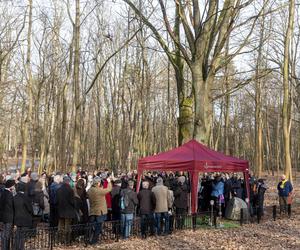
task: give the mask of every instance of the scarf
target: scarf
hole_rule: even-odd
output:
[[[288,180],[283,180],[281,183],[280,188],[283,189],[284,189],[285,184],[287,181]]]

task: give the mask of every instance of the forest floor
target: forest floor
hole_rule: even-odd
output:
[[[190,230],[180,231],[168,236],[150,237],[144,240],[137,238],[132,238],[129,240],[121,240],[117,242],[104,243],[92,248],[87,247],[87,249],[130,249],[134,250],[151,249],[225,249],[229,250],[237,249],[241,250],[248,249],[300,249],[300,199],[300,177],[294,183],[296,196],[294,200],[294,205],[291,219],[283,216],[274,221],[272,219],[272,212],[267,210],[261,223],[245,224],[241,227],[226,229],[199,229],[195,231]],[[266,193],[266,206],[278,204],[276,187],[277,185],[277,177],[266,177],[269,188]],[[72,249],[82,249],[82,247],[74,247],[73,245]]]

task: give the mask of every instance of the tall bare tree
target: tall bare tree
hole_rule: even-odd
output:
[[[289,78],[290,74],[289,70],[290,54],[291,43],[292,39],[294,26],[295,10],[295,0],[289,0],[289,9],[288,22],[285,35],[284,42],[284,50],[283,75],[283,100],[282,113],[283,125],[282,123],[283,128],[284,150],[284,157],[285,173],[288,179],[292,180],[292,170],[291,153],[290,149],[291,137],[290,130],[291,132],[291,90]]]
[[[29,10],[28,19],[27,42],[26,64],[26,78],[27,84],[26,84],[28,100],[28,105],[26,118],[24,123],[24,127],[22,129],[22,160],[21,171],[23,172],[25,171],[27,156],[29,132],[29,130],[32,120],[33,99],[32,92],[32,82],[31,61],[31,47],[32,25],[32,18],[33,4],[33,0],[28,0],[28,6]]]

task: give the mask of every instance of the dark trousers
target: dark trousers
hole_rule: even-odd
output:
[[[112,214],[112,222],[113,220],[112,227],[113,233],[117,235],[120,235],[121,231],[121,221],[120,223],[121,217],[121,213],[119,212],[113,211]]]
[[[154,218],[153,213],[149,213],[151,214],[142,214],[141,217],[141,231],[142,237],[146,237],[148,234],[148,229],[150,229],[150,235],[153,235],[155,230],[154,225]]]
[[[30,236],[29,232],[29,228],[27,227],[17,227],[16,236],[14,244],[14,247],[15,245],[14,249],[19,250],[24,250],[25,248],[25,243],[26,237]]]
[[[57,206],[53,205],[50,204],[50,227],[57,227],[58,225],[59,218],[58,215],[58,211]]]
[[[164,212],[162,213],[155,213],[155,218],[157,234],[160,235],[162,231],[162,224],[164,224],[164,232],[165,234],[169,234],[169,214],[168,212]],[[162,223],[163,222],[165,223]]]
[[[102,234],[102,225],[105,220],[106,220],[107,216],[105,215],[102,215],[98,216],[90,216],[89,221],[93,226],[93,234],[90,241],[90,244],[94,244],[98,243],[100,234]]]
[[[183,208],[177,208],[176,206],[176,228],[178,229],[182,229],[184,225],[185,217],[186,219],[187,209]]]
[[[280,212],[280,213],[284,213],[284,215],[287,211],[288,204],[287,199],[288,197],[279,196]]]
[[[59,218],[58,231],[59,229],[59,236],[62,237],[61,240],[63,242],[66,244],[70,244],[71,242],[71,234],[72,230],[71,226],[72,224],[72,219],[68,218]]]
[[[13,224],[11,223],[5,223],[4,226],[3,231],[1,237],[2,244],[2,248],[0,249],[5,250],[9,250],[10,248],[10,243],[12,235]]]

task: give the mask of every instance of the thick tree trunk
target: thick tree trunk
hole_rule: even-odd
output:
[[[195,63],[192,69],[192,82],[194,90],[195,102],[195,113],[194,128],[193,137],[197,140],[207,145],[209,144],[211,131],[212,103],[210,99],[210,87],[213,79],[208,78],[204,82],[202,74],[201,65]]]
[[[193,138],[193,130],[194,126],[193,121],[193,108],[194,100],[193,95],[189,96],[186,96],[185,91],[184,85],[183,68],[182,68],[175,70],[176,76],[176,77],[178,96],[179,113],[178,122],[178,144],[181,145],[184,143],[188,142],[189,140]]]

